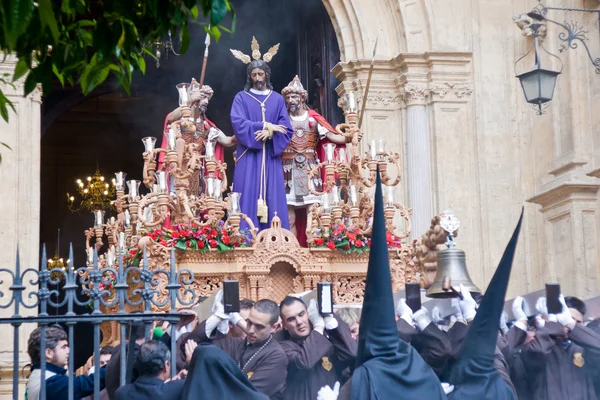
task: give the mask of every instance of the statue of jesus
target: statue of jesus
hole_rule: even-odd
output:
[[[246,214],[260,230],[270,227],[270,222],[274,215],[278,215],[284,228],[289,229],[288,214],[281,156],[293,136],[293,132],[284,99],[280,94],[274,92],[270,81],[271,71],[268,63],[276,53],[279,45],[274,46],[261,58],[258,42],[253,37],[252,46],[252,59],[238,50],[231,50],[235,57],[247,64],[247,82],[244,90],[237,93],[233,102],[230,115],[235,136],[238,143],[233,183],[233,191],[241,193],[240,206],[242,213]]]

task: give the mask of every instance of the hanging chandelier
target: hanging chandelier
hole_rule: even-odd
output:
[[[78,196],[67,193],[68,205],[70,211],[74,212],[78,212],[82,210],[86,210],[91,212],[99,210],[109,210],[113,203],[112,199],[115,194],[115,179],[112,180],[112,184],[107,183],[104,177],[98,169],[93,176],[88,176],[85,180],[79,179],[76,180]]]
[[[47,260],[47,267],[48,271],[51,271],[51,278],[54,282],[57,278],[63,281],[64,275],[59,271],[52,271],[54,269],[67,270],[70,262],[70,258],[65,261],[59,254],[60,246],[60,229],[58,229],[57,240],[57,245],[55,254],[53,258]]]

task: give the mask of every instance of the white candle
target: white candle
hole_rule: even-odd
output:
[[[356,206],[357,202],[357,192],[356,187],[355,185],[351,185],[350,188],[350,199],[353,206]]]
[[[206,143],[206,151],[205,155],[206,159],[207,160],[211,161],[214,160],[214,149],[213,144],[209,139]]]
[[[127,183],[129,190],[129,195],[131,199],[131,200],[135,200],[138,198],[139,194],[139,189],[140,181],[136,180],[131,180],[127,182]]]
[[[168,141],[168,150],[175,150],[176,148],[176,139],[177,137],[175,129],[171,127],[167,133],[166,133]]]
[[[128,210],[125,210],[124,214],[125,220],[125,227],[128,228],[130,227],[131,223],[131,218],[130,214]]]
[[[337,186],[333,188],[330,194],[331,196],[331,202],[333,206],[337,206],[340,201],[339,192],[339,188],[338,190]]]
[[[239,204],[241,193],[236,192],[232,192],[230,195],[231,203],[231,215],[235,215],[239,214],[240,210],[240,204]]]
[[[321,195],[321,202],[324,209],[324,210],[328,211],[330,208],[329,195],[326,193],[325,193]]]
[[[353,112],[357,111],[356,110],[356,101],[353,93],[351,92],[350,91],[347,95],[348,109],[348,111]]]
[[[377,155],[377,153],[376,140],[372,140],[371,143],[370,147],[371,157],[374,161],[376,159]]]
[[[120,232],[119,235],[119,249],[123,252],[125,248],[126,238],[126,236],[124,232]]]
[[[213,197],[214,191],[214,178],[207,178],[207,194],[209,197]]]
[[[326,158],[329,163],[333,162],[334,158],[334,153],[336,145],[332,143],[328,143],[325,145],[326,153]]]
[[[339,156],[340,162],[345,163],[347,162],[346,148],[340,148],[339,151]]]
[[[395,188],[392,186],[385,186],[386,192],[386,205],[389,206],[393,206],[394,204],[394,192]]]
[[[116,190],[124,190],[124,185],[125,183],[126,173],[121,171],[116,173],[115,174],[115,182]]]
[[[218,200],[219,200],[221,195],[222,189],[222,181],[219,179],[215,179],[214,182],[214,198]]]
[[[95,228],[102,228],[102,227],[104,224],[104,211],[99,210],[95,210],[97,211],[94,211],[95,224]]]
[[[167,191],[167,173],[164,171],[160,171],[155,173],[156,179],[157,179],[158,189],[158,193],[166,193]]]
[[[145,152],[150,152],[154,150],[155,148],[156,137],[146,137],[142,139],[142,141],[145,147]]]

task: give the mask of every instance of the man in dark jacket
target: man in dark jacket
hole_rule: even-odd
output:
[[[136,368],[140,375],[133,383],[120,387],[116,392],[116,400],[123,400],[173,399],[180,399],[183,389],[184,381],[180,379],[165,383],[165,380],[169,379],[171,371],[170,358],[170,353],[165,344],[159,341],[150,341],[141,345],[137,353],[135,362]]]
[[[428,310],[424,307],[414,313],[406,303],[405,299],[400,299],[396,309],[396,314],[400,317],[397,323],[398,332],[401,339],[410,344],[417,350],[423,359],[434,371],[439,377],[443,372],[447,365],[448,360],[452,354],[452,348],[447,333],[442,331],[434,324],[429,316]]]
[[[594,379],[598,379],[598,365],[600,365],[600,335],[582,325],[585,310],[585,305],[581,300],[571,297],[564,299],[561,294],[562,311],[558,314],[550,314],[544,327],[537,330],[534,339],[524,347],[523,361],[534,378],[533,398],[537,400],[571,399],[584,400],[598,399],[600,394],[596,392],[594,385]],[[521,335],[527,334],[522,330]]]
[[[320,315],[315,301],[311,300],[308,309],[303,301],[295,297],[288,296],[280,303],[281,318],[285,333],[280,344],[288,358],[288,378],[286,383],[285,400],[311,400],[315,399],[319,390],[324,386],[333,386],[342,376],[342,371],[355,363],[357,344],[352,336],[348,325],[334,316],[328,316],[324,318]]]
[[[62,400],[68,398],[68,377],[65,367],[68,362],[70,351],[66,333],[59,327],[52,326],[46,328],[45,334],[46,338],[46,347],[44,352],[41,348],[41,328],[36,328],[29,337],[27,350],[32,362],[33,369],[28,381],[25,397],[26,400],[40,400],[41,382],[41,357],[44,356],[46,361],[45,381],[46,393],[44,400]],[[94,375],[73,377],[74,399],[78,400],[93,393],[94,387]],[[105,368],[100,368],[100,390],[104,387]]]
[[[234,360],[250,382],[258,391],[265,394],[272,400],[280,400],[283,396],[287,373],[287,358],[281,347],[273,337],[279,317],[279,308],[277,304],[267,299],[260,300],[254,304],[245,320],[237,313],[225,314],[220,296],[216,296],[212,316],[198,324],[192,332],[185,337],[185,343],[180,343],[179,351],[188,358],[187,365],[191,362],[196,344],[210,342],[225,352]],[[246,337],[222,337],[215,333],[222,322],[229,323],[240,328],[246,333]]]

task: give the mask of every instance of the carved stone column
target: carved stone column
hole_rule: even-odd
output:
[[[403,90],[406,107],[406,144],[407,164],[406,176],[408,191],[408,207],[413,209],[411,239],[419,237],[429,226],[433,214],[432,203],[431,142],[429,127],[429,118],[427,104],[430,98],[429,88],[422,86],[406,85]]]

